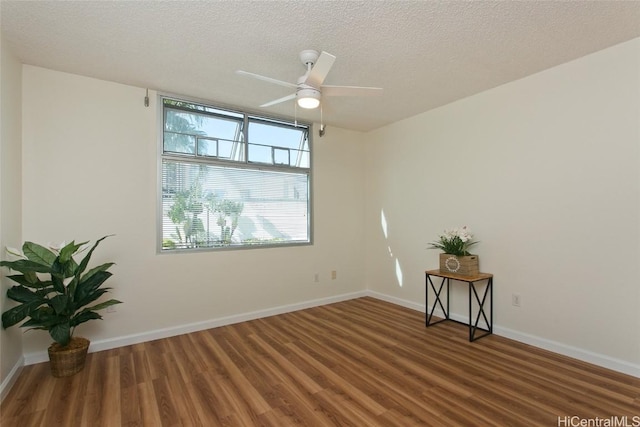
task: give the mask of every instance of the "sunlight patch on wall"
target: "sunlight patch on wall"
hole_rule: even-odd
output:
[[[403,285],[403,276],[401,267],[398,259],[396,257],[396,277],[398,281],[399,286],[402,287]]]
[[[395,259],[395,273],[398,284],[401,288],[403,285],[403,276],[402,269],[400,265],[399,260],[394,255],[391,245],[387,245],[387,250],[390,258]],[[383,209],[381,209],[380,219],[381,223],[381,228],[383,232],[384,236],[387,241],[389,240],[388,231],[388,225],[386,217]]]
[[[384,212],[384,210],[381,210],[381,226],[386,240],[387,238],[388,240],[387,222],[386,219]]]

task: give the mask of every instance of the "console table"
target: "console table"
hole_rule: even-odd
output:
[[[467,325],[468,324],[469,330],[469,340],[470,342],[488,335],[492,334],[493,326],[493,299],[492,295],[493,285],[493,274],[481,273],[471,276],[457,274],[439,270],[425,270],[426,299],[425,297],[426,306],[425,321],[426,327],[448,320]],[[468,300],[469,312],[468,323],[461,322],[450,318],[449,302],[450,286],[452,281],[455,283],[466,283],[468,287]],[[443,319],[436,321],[431,321],[436,307],[438,305],[445,315]],[[435,295],[435,300],[429,311],[429,291],[430,287]],[[438,277],[442,279],[437,289],[432,280],[432,277]],[[478,308],[477,315],[473,319],[473,312],[474,300]],[[478,327],[481,317],[484,321],[485,328]],[[443,291],[446,287],[446,309],[443,301],[444,296]],[[486,332],[483,335],[475,336],[478,330]],[[489,312],[487,316],[487,307]]]

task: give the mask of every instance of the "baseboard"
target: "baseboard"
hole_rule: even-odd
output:
[[[203,330],[266,317],[366,296],[368,296],[424,313],[425,305],[406,300],[369,290],[361,291],[287,305],[231,316],[162,329],[105,340],[92,341],[89,352],[95,352]],[[532,335],[513,330],[494,324],[494,333],[507,338],[600,366],[612,370],[640,378],[640,365],[617,359]],[[23,364],[28,365],[48,361],[47,351],[24,354]],[[8,385],[15,374],[16,368],[0,386],[0,393],[10,388]],[[466,322],[466,316],[452,313],[450,317],[455,320]],[[439,317],[443,315],[437,309],[434,314]]]
[[[629,375],[640,378],[640,365],[632,363],[554,341],[499,326],[494,323],[493,333],[497,335],[573,358]],[[367,291],[367,295],[385,301],[424,313],[426,312],[425,305],[390,296],[373,291]],[[463,322],[467,322],[467,316],[451,313],[449,318]],[[434,310],[434,316],[444,317],[441,310]]]
[[[402,299],[384,294],[369,290],[366,292],[367,296],[388,302],[411,309],[416,311],[425,312],[425,305]]]
[[[218,327],[267,317],[348,300],[366,296],[366,291],[349,293],[292,304],[230,316],[161,329],[104,340],[91,341],[89,352],[96,352],[150,341]],[[48,355],[47,351],[29,353],[24,355],[24,366],[48,361]]]
[[[612,370],[636,377],[640,378],[640,365],[635,364],[625,361],[579,348],[521,332],[494,325],[494,333],[498,335],[540,348],[570,357]]]
[[[4,402],[4,399],[9,392],[14,383],[16,382],[19,375],[23,368],[24,364],[24,357],[20,357],[5,379],[0,385],[0,403]]]

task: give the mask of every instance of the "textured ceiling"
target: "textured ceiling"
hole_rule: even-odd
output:
[[[636,37],[640,36],[640,2],[634,1],[329,1],[0,1],[2,39],[24,63],[260,111],[259,105],[291,93],[290,89],[234,74],[239,69],[293,82],[305,71],[297,56],[302,49],[324,50],[338,57],[324,84],[384,87],[384,96],[369,98],[326,98],[323,102],[324,122],[330,126],[366,131],[391,123]],[[294,117],[293,101],[263,110],[269,114]],[[298,111],[298,118],[320,121],[320,110]]]

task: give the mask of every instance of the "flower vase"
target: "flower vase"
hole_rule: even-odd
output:
[[[441,254],[439,260],[441,272],[445,272],[468,276],[473,276],[479,274],[479,260],[477,255],[460,256],[445,253]]]

